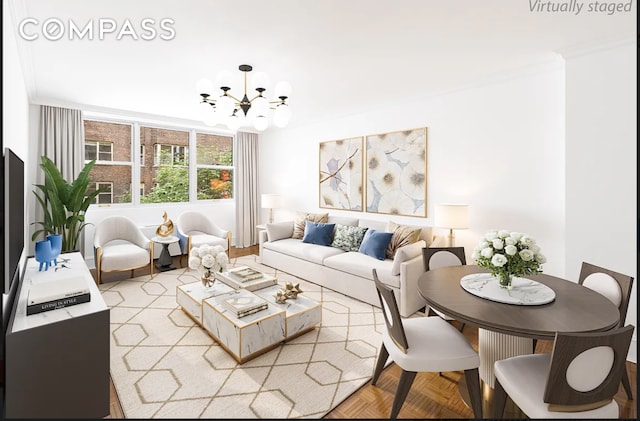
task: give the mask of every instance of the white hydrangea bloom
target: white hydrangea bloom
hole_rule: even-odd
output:
[[[530,247],[534,245],[535,244],[535,240],[531,237],[527,235],[523,235],[520,241],[523,246]]]
[[[487,247],[487,248],[482,249],[481,253],[480,253],[482,257],[489,258],[491,258],[494,254],[494,252],[492,248],[491,247]]]
[[[519,252],[519,256],[523,259],[522,260],[526,262],[531,261],[534,259],[534,254],[531,250],[527,249],[524,249]]]
[[[507,259],[504,255],[500,254],[494,254],[491,260],[491,262],[494,266],[498,267],[502,267],[503,266],[507,263]]]
[[[501,239],[497,238],[492,241],[492,245],[494,249],[498,250],[502,250],[504,246],[504,241]]]
[[[510,236],[510,232],[507,230],[499,230],[497,234],[499,238],[503,239],[508,237]]]
[[[516,246],[514,245],[507,245],[505,248],[505,252],[507,255],[514,256],[518,251]]]

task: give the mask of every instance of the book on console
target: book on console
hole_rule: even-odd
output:
[[[38,314],[47,311],[58,309],[83,303],[90,302],[90,293],[86,293],[78,295],[35,304],[27,304],[27,315]]]
[[[233,293],[231,297],[224,299],[221,303],[225,309],[233,313],[237,317],[241,317],[268,308],[268,302],[264,299],[246,290],[238,290],[237,292]]]
[[[89,286],[85,277],[72,277],[63,279],[51,280],[35,283],[30,286],[28,294],[27,305],[34,305],[44,303],[49,303],[55,301],[90,293]]]
[[[241,266],[228,271],[229,274],[237,278],[241,281],[244,282],[248,281],[263,278],[264,274],[250,267],[246,266]]]

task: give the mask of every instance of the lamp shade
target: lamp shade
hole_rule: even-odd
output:
[[[435,206],[434,225],[438,227],[453,229],[465,229],[469,228],[469,206],[465,204],[439,204]]]
[[[276,194],[262,194],[261,197],[261,207],[270,209],[277,208],[280,206],[280,195]]]

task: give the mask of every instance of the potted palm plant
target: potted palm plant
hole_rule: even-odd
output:
[[[88,194],[89,174],[95,164],[95,160],[88,162],[74,181],[70,184],[64,179],[60,171],[48,157],[42,155],[40,166],[44,170],[45,180],[44,184],[35,184],[37,190],[33,192],[44,213],[44,220],[32,223],[41,227],[32,234],[32,242],[42,233],[45,238],[52,234],[60,234],[62,238],[61,252],[77,250],[77,245],[80,235],[87,224],[85,220],[85,214],[89,206],[95,198],[104,189],[99,189]]]

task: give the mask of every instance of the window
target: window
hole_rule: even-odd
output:
[[[131,124],[116,123],[100,121],[84,120],[85,138],[85,162],[96,159],[96,163],[89,176],[91,182],[99,184],[104,183],[110,183],[109,201],[101,197],[96,203],[131,203],[132,163],[131,145],[133,128]]]
[[[113,143],[109,142],[91,141],[85,141],[85,161],[89,161],[93,160],[100,161],[113,161]]]
[[[199,200],[229,198],[233,197],[233,137],[201,133],[196,133],[196,148],[197,180],[197,195]]]
[[[113,203],[113,183],[109,182],[97,182],[88,184],[87,193],[90,194],[99,189],[105,189],[95,197],[92,203],[97,204],[109,204]]]
[[[189,135],[188,131],[142,126],[140,126],[140,140],[141,146],[152,148],[153,152],[153,166],[140,167],[140,182],[153,187],[150,191],[146,191],[140,198],[140,203],[156,203],[189,202],[189,164],[188,155]]]
[[[174,203],[218,199],[232,199],[234,174],[233,159],[233,137],[203,132],[198,132],[194,129],[157,127],[136,122],[85,120],[85,161],[97,160],[90,174],[90,179],[95,189],[105,185],[108,189],[96,199],[94,203]],[[190,181],[197,185],[193,189],[195,195],[191,196]],[[196,157],[189,157],[194,150]],[[131,189],[136,185],[140,187]]]

